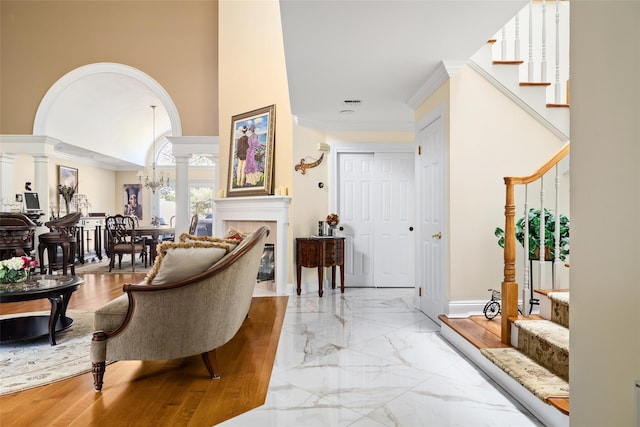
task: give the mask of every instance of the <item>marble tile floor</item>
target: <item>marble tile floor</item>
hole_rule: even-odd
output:
[[[290,296],[267,397],[263,406],[220,424],[226,427],[345,426],[542,426],[540,422],[440,336],[439,326],[413,307],[413,289],[348,288],[342,296],[338,290],[325,289],[324,298],[318,298],[317,293]],[[258,294],[267,295],[262,289]]]

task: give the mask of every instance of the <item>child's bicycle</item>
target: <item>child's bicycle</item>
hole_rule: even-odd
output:
[[[491,291],[491,300],[486,303],[484,307],[483,312],[486,318],[490,320],[496,317],[501,311],[501,307],[500,303],[501,299],[501,291],[494,289],[488,289],[488,291]],[[522,313],[519,307],[518,310],[519,314],[523,314]]]

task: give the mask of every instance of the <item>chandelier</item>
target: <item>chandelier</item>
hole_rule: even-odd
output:
[[[153,113],[153,118],[152,139],[153,143],[152,166],[151,174],[141,171],[137,173],[140,183],[144,185],[144,187],[151,190],[155,195],[156,190],[169,185],[169,178],[162,175],[157,176],[156,165],[156,148],[155,125],[155,121],[156,117],[155,113],[156,105],[151,105]]]

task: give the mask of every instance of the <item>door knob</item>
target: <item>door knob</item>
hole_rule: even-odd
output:
[[[413,231],[414,229],[414,227],[410,226],[409,229],[409,231]]]
[[[432,238],[439,239],[443,238],[442,237],[442,233],[440,232],[437,233],[432,235]]]

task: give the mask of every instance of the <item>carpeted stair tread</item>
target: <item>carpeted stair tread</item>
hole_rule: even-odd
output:
[[[556,347],[557,347],[569,353],[569,329],[549,320],[518,320],[513,323],[521,330],[524,330]]]
[[[568,292],[551,292],[547,294],[549,299],[553,301],[567,305],[569,305],[570,297],[570,293]]]
[[[547,295],[551,303],[551,308],[550,319],[555,322],[565,327],[569,328],[569,292],[551,292]]]
[[[548,320],[519,320],[514,322],[518,329],[518,342],[517,346],[520,351],[556,375],[568,381],[569,377],[569,329]]]
[[[483,355],[537,397],[546,402],[550,398],[569,398],[569,383],[562,378],[556,375],[527,356],[515,348],[486,348],[480,350]]]

